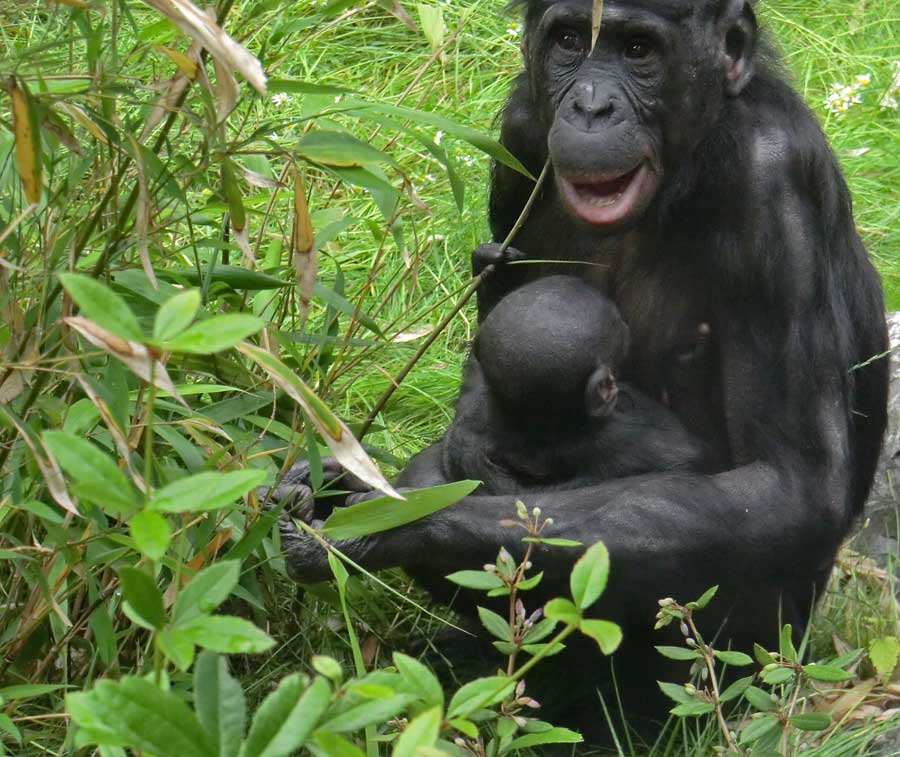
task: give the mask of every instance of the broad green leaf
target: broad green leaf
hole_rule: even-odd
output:
[[[418,748],[424,746],[432,746],[437,739],[442,719],[442,715],[440,707],[435,707],[424,712],[411,720],[401,734],[392,751],[392,757],[416,757]]]
[[[752,743],[759,740],[780,727],[780,720],[775,715],[766,715],[752,721],[744,728],[740,731],[739,738],[739,743],[743,745]]]
[[[776,658],[761,646],[757,643],[754,643],[754,656],[756,660],[762,667],[776,662]]]
[[[795,662],[799,662],[799,656],[793,643],[792,638],[793,636],[792,627],[789,623],[783,626],[780,636],[780,654],[789,661]]]
[[[176,627],[166,627],[157,633],[155,640],[159,647],[167,658],[181,671],[187,671],[194,661],[195,645],[191,638]]]
[[[547,730],[526,734],[513,740],[502,749],[502,754],[508,754],[521,749],[526,749],[546,744],[570,744],[583,742],[583,737],[578,733],[562,727],[555,727]]]
[[[315,671],[337,684],[343,679],[343,670],[339,662],[331,656],[325,655],[314,655],[311,660],[311,665]]]
[[[834,682],[852,679],[854,675],[834,666],[815,664],[803,665],[803,671],[808,678],[819,681],[828,682]]]
[[[530,629],[526,633],[523,638],[523,643],[532,644],[539,642],[550,636],[557,626],[557,621],[551,618],[544,618],[539,621]]]
[[[716,594],[718,589],[718,585],[716,585],[707,590],[698,600],[688,603],[687,607],[690,609],[704,609],[714,597]]]
[[[770,694],[764,690],[754,686],[749,686],[743,693],[744,698],[748,701],[755,710],[762,712],[769,712],[777,709],[777,704],[772,698]]]
[[[191,289],[179,293],[165,302],[156,315],[153,334],[154,340],[163,342],[174,338],[183,332],[192,322],[199,308],[201,301],[200,292],[196,289]]]
[[[543,572],[540,572],[526,579],[520,581],[516,584],[518,591],[528,591],[538,586],[543,578]]]
[[[869,644],[868,649],[868,655],[871,662],[877,673],[881,676],[888,676],[896,669],[900,655],[900,640],[894,636],[890,636],[871,640]]]
[[[173,606],[173,621],[178,624],[191,620],[199,615],[212,613],[230,594],[237,585],[240,574],[240,560],[225,560],[216,563],[198,572],[177,596]]]
[[[715,710],[715,705],[711,702],[703,702],[698,700],[690,703],[678,705],[670,710],[671,714],[677,717],[696,717],[711,713]]]
[[[786,683],[794,678],[794,672],[792,669],[784,667],[779,667],[767,672],[763,672],[761,676],[764,683],[774,686]]]
[[[664,646],[655,646],[655,648],[662,656],[672,660],[687,661],[696,659],[702,656],[702,653],[695,649],[673,646]]]
[[[397,652],[393,654],[392,659],[402,678],[407,692],[414,694],[428,707],[443,707],[444,699],[443,690],[436,676],[422,662],[403,654]]]
[[[0,701],[4,701],[8,702],[16,700],[22,700],[42,696],[66,688],[65,684],[18,684],[0,688]]]
[[[304,693],[302,680],[299,674],[292,674],[282,680],[277,689],[266,697],[255,714],[245,744],[241,751],[241,757],[286,757],[304,744],[331,702],[331,688],[325,679],[316,677]]]
[[[365,313],[360,311],[359,306],[352,303],[336,291],[327,287],[319,282],[315,282],[312,289],[313,295],[324,303],[356,320],[366,328],[380,338],[384,338],[384,335],[377,323],[372,317]]]
[[[325,730],[319,730],[314,735],[314,740],[319,749],[317,753],[329,757],[366,757],[360,749],[343,737]]]
[[[403,694],[384,699],[370,700],[350,708],[342,712],[321,725],[322,730],[337,733],[343,733],[356,731],[371,725],[381,724],[393,718],[403,711],[414,698],[410,695]]]
[[[727,702],[737,698],[744,694],[754,680],[754,676],[749,676],[736,680],[731,684],[720,694],[720,702]]]
[[[154,511],[146,510],[136,514],[129,523],[129,530],[139,550],[151,560],[160,560],[164,556],[172,538],[172,531],[165,517]]]
[[[4,713],[0,713],[0,731],[4,732],[13,738],[18,744],[22,744],[22,736],[21,732],[9,716]]]
[[[664,694],[678,704],[690,704],[699,701],[693,696],[686,691],[684,686],[668,682],[657,681],[658,685]]]
[[[474,481],[462,481],[404,493],[405,501],[399,502],[393,498],[383,497],[366,501],[354,506],[335,509],[325,522],[321,532],[332,539],[343,540],[385,531],[418,520],[457,502],[475,490],[479,484]]]
[[[477,611],[482,624],[489,632],[501,640],[506,641],[510,641],[510,630],[508,621],[498,614],[488,609],[478,606]]]
[[[727,665],[736,666],[745,666],[753,664],[753,659],[748,655],[744,653],[736,651],[722,651],[716,650],[714,654],[716,658]]]
[[[621,628],[617,624],[610,621],[602,620],[598,620],[582,619],[579,627],[581,632],[596,641],[601,651],[605,655],[610,655],[616,651],[620,644],[623,636]]]
[[[210,281],[221,283],[233,289],[250,291],[275,289],[289,286],[290,282],[278,278],[272,275],[259,271],[253,271],[237,266],[217,265],[210,274]],[[194,268],[173,268],[160,271],[161,276],[172,276],[177,277],[195,286],[202,285],[206,271],[199,272]]]
[[[122,297],[92,277],[73,273],[59,273],[59,279],[66,291],[79,307],[83,316],[120,338],[142,343],[146,338],[136,318]]]
[[[119,681],[99,680],[92,690],[70,694],[66,698],[67,710],[75,723],[84,730],[90,742],[114,746],[122,746],[158,755],[177,755],[181,757],[209,757],[213,753],[209,737],[185,702],[173,692],[161,690],[146,679],[128,676]]]
[[[463,685],[453,696],[448,707],[447,718],[466,717],[476,710],[490,706],[502,700],[514,690],[516,683],[505,676],[492,676],[473,680]]]
[[[154,579],[146,573],[136,568],[127,567],[119,570],[119,578],[124,597],[134,611],[151,626],[157,629],[164,627],[167,621],[162,595]]]
[[[556,598],[549,601],[544,608],[544,613],[545,617],[569,625],[578,626],[581,620],[581,615],[578,609],[570,600],[562,598]]]
[[[255,316],[242,313],[231,313],[215,316],[199,322],[190,327],[175,337],[163,342],[159,346],[166,350],[194,354],[211,354],[234,347],[244,339],[258,332],[264,326],[264,322]]]
[[[506,585],[501,578],[495,573],[491,573],[486,571],[468,570],[462,570],[446,576],[447,580],[465,588],[485,591],[497,588],[501,588]]]
[[[827,729],[831,725],[832,719],[830,713],[824,712],[810,712],[792,715],[789,719],[790,724],[796,728],[805,731],[819,731]]]
[[[42,436],[43,443],[66,473],[79,484],[83,484],[82,495],[89,493],[89,499],[109,513],[115,515],[127,514],[137,506],[137,494],[134,487],[112,459],[89,441],[64,431],[46,431]]]
[[[194,672],[195,709],[200,723],[210,735],[214,744],[214,754],[218,757],[237,757],[243,737],[246,719],[246,700],[240,685],[229,673],[227,659],[210,652],[204,652],[198,657]]]
[[[178,629],[185,637],[197,645],[213,651],[231,654],[241,653],[246,654],[259,653],[271,648],[275,644],[274,640],[251,622],[238,617],[219,615],[201,615],[179,625]]]
[[[576,606],[582,610],[592,606],[602,594],[606,586],[609,572],[609,554],[603,542],[598,542],[589,547],[576,563],[571,573],[570,580],[570,586],[572,597]]]
[[[315,130],[310,132],[297,143],[296,148],[300,155],[315,163],[332,166],[344,167],[386,163],[396,164],[394,160],[384,153],[348,133],[326,130]]]
[[[149,503],[149,509],[164,512],[185,512],[208,511],[231,505],[244,494],[262,483],[266,477],[266,472],[258,469],[247,469],[224,473],[218,472],[203,472],[176,481],[154,492]]]
[[[313,391],[280,360],[266,350],[244,343],[238,349],[268,373],[273,382],[291,396],[302,408],[341,464],[368,484],[390,496],[399,499],[404,499],[386,480],[349,429],[316,395]]]

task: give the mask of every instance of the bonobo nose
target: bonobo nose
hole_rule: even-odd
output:
[[[571,106],[568,120],[575,126],[584,130],[589,130],[593,128],[612,114],[614,109],[612,93],[607,87],[595,85],[592,81],[576,83],[571,92]]]

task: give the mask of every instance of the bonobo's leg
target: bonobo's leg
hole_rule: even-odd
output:
[[[510,247],[501,252],[502,245],[497,243],[486,243],[478,246],[473,253],[471,263],[473,277],[477,277],[490,266],[494,269],[487,274],[479,286],[477,294],[478,312],[478,319],[480,323],[495,305],[508,293],[523,283],[526,277],[525,266],[510,266],[506,264],[527,258],[520,250]]]

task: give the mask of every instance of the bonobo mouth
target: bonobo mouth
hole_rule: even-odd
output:
[[[581,220],[593,226],[602,227],[618,225],[643,210],[656,188],[655,174],[650,168],[646,161],[625,173],[615,176],[568,177],[557,174],[557,183],[564,202],[571,213]]]

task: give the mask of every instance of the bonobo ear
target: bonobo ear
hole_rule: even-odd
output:
[[[728,0],[723,18],[724,26],[725,90],[730,96],[738,96],[754,75],[754,62],[757,45],[757,35],[758,29],[755,15],[750,0]]]

